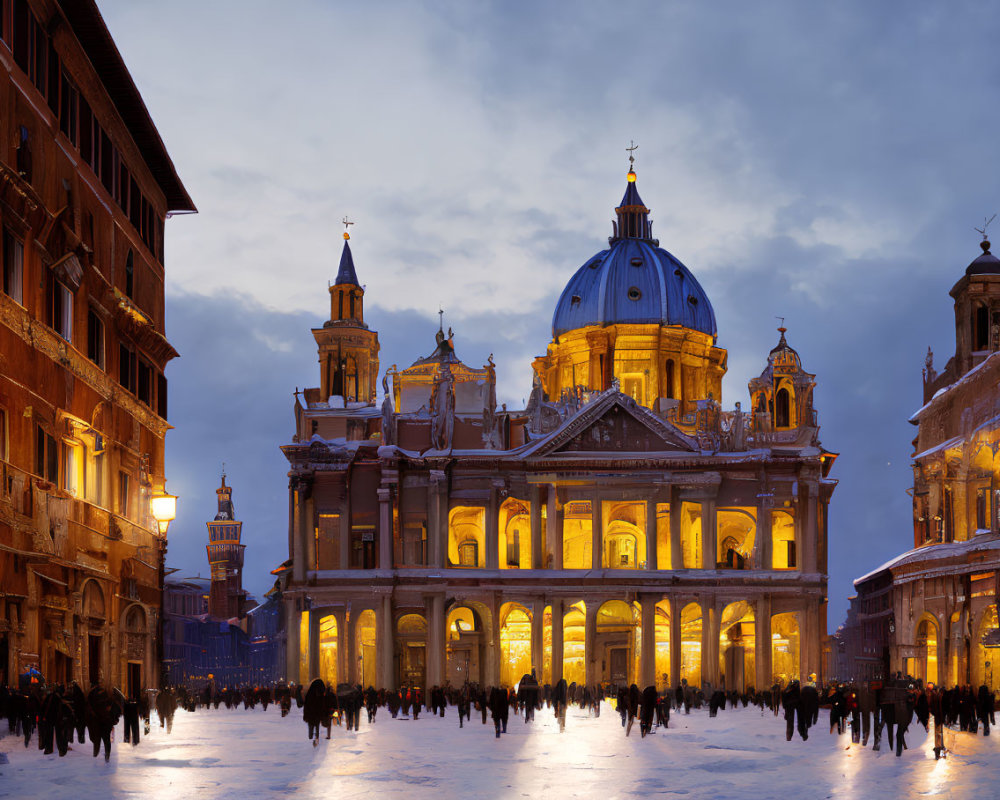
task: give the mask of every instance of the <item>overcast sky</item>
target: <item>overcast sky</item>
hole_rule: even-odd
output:
[[[293,389],[320,383],[312,328],[329,317],[327,282],[337,274],[344,214],[353,219],[352,244],[359,279],[366,285],[366,320],[380,333],[382,367],[408,364],[432,351],[439,305],[455,331],[458,356],[474,367],[496,353],[499,401],[520,406],[530,388],[530,360],[546,350],[555,300],[572,273],[605,245],[627,168],[625,145],[636,140],[639,187],[662,245],[692,269],[715,307],[720,345],[730,352],[722,404],[748,403],[747,380],[763,370],[780,314],[807,370],[815,373],[822,443],[840,455],[832,475],[840,481],[830,509],[830,632],[842,621],[852,580],[912,546],[910,414],[922,404],[920,370],[929,344],[940,369],[955,350],[950,289],[980,250],[974,227],[1000,208],[997,175],[998,7],[979,3],[512,2],[362,3],[247,0],[99,0],[105,19],[200,213],[167,222],[167,334],[182,356],[168,367],[172,431],[167,436],[168,488],[180,496],[178,520],[171,525],[168,565],[207,576],[205,521],[213,517],[221,463],[225,461],[247,547],[244,585],[258,596],[272,585],[269,570],[287,557],[287,463],[277,447],[291,438]]]

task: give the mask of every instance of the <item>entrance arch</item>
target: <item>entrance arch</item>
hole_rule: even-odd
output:
[[[338,658],[339,644],[338,627],[336,617],[331,614],[320,618],[319,641],[319,659],[320,673],[319,677],[329,685],[336,686],[339,682]]]
[[[367,687],[377,685],[376,668],[377,664],[376,649],[376,617],[374,611],[369,608],[361,612],[356,623],[355,634],[355,652],[358,663],[357,668],[358,682]]]
[[[421,687],[425,686],[427,627],[426,620],[422,614],[408,613],[400,616],[397,622],[397,677],[399,687],[410,686]]]
[[[720,620],[720,640],[719,644],[720,662],[720,674],[725,690],[743,692],[748,687],[754,687],[756,682],[755,645],[756,640],[754,612],[748,601],[739,601],[727,605],[723,610]]]
[[[772,640],[772,683],[777,682],[785,686],[790,680],[800,680],[799,629],[798,618],[795,612],[774,615],[771,620]]]
[[[637,682],[637,669],[636,658],[640,648],[637,640],[638,630],[638,619],[634,607],[620,600],[610,600],[603,603],[598,609],[596,617],[596,640],[592,649],[597,660],[604,664],[604,668],[597,676],[598,681],[607,681],[617,685],[627,685]]]
[[[701,688],[702,665],[702,612],[700,606],[693,602],[685,606],[681,613],[681,681],[686,680],[688,685],[697,690]]]
[[[582,600],[568,607],[563,616],[563,677],[569,685],[574,682],[582,685],[586,679],[586,606]]]
[[[670,601],[665,599],[656,603],[654,618],[655,664],[655,680],[657,691],[663,691],[671,686],[670,665]]]
[[[522,675],[531,672],[531,614],[524,606],[513,602],[502,605],[500,613],[500,638],[501,652],[500,681],[502,686],[511,687],[518,683]]]
[[[976,638],[976,662],[977,673],[975,679],[980,685],[985,684],[991,691],[995,690],[1000,683],[1000,666],[997,662],[1000,657],[1000,648],[992,647],[988,648],[983,645],[983,637],[992,631],[998,629],[998,622],[996,605],[992,603],[984,609],[979,629],[979,634]]]
[[[447,615],[446,628],[447,645],[446,654],[446,680],[454,687],[461,687],[466,681],[476,683],[481,682],[482,668],[482,658],[481,647],[483,635],[483,625],[478,613],[472,608],[464,605],[452,608]]]

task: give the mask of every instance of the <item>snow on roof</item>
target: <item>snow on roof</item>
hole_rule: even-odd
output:
[[[917,424],[921,415],[932,406],[935,405],[940,398],[948,394],[953,390],[969,382],[981,370],[988,364],[996,365],[1000,364],[1000,351],[991,354],[979,364],[969,370],[956,381],[938,390],[929,401],[925,404],[909,418],[910,423]]]
[[[984,532],[969,540],[928,545],[909,550],[893,558],[874,570],[854,580],[854,587],[889,569],[914,561],[930,561],[939,560],[982,550],[1000,549],[1000,534],[988,535],[992,532]]]

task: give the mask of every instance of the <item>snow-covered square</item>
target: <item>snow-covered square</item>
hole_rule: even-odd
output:
[[[712,719],[706,710],[671,715],[670,727],[640,739],[637,723],[628,739],[614,710],[607,702],[599,719],[571,707],[563,734],[549,709],[541,709],[531,725],[511,714],[507,734],[496,740],[492,722],[483,725],[477,711],[461,730],[454,707],[443,718],[422,714],[419,720],[393,719],[381,708],[373,726],[363,719],[358,733],[334,726],[331,739],[310,747],[300,709],[281,719],[279,709],[178,711],[171,735],[160,728],[154,713],[151,732],[136,748],[122,744],[123,726],[116,728],[111,761],[91,757],[91,744],[78,745],[64,758],[42,755],[35,738],[26,750],[21,739],[8,735],[0,741],[0,751],[10,763],[0,765],[0,797],[33,800],[132,798],[313,798],[566,798],[686,797],[697,798],[822,798],[897,797],[986,798],[998,796],[1000,738],[947,731],[948,758],[934,761],[933,741],[915,721],[906,737],[910,748],[899,758],[884,745],[880,753],[851,743],[850,735],[829,735],[826,709],[807,740],[786,741],[784,720],[753,707],[725,710]]]

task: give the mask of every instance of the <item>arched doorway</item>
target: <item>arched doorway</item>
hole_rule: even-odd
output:
[[[596,617],[596,638],[593,649],[595,656],[603,666],[596,676],[599,681],[607,681],[616,685],[628,685],[637,681],[636,655],[639,651],[637,615],[633,606],[619,600],[610,600],[600,605]]]
[[[593,519],[591,501],[572,501],[566,503],[564,507],[563,524],[563,564],[565,569],[588,569],[593,566],[592,557],[593,538],[592,533]]]
[[[357,672],[358,680],[364,687],[377,686],[376,669],[377,665],[376,648],[376,617],[374,611],[369,608],[360,613],[355,628],[355,648],[358,668]]]
[[[720,619],[720,672],[725,690],[742,692],[756,685],[755,644],[755,622],[753,610],[748,601],[738,601],[725,606]]]
[[[718,509],[717,519],[719,551],[717,557],[717,566],[726,569],[748,569],[754,567],[754,557],[756,522],[754,510],[742,508],[738,509]]]
[[[338,659],[338,628],[335,616],[331,614],[321,618],[319,636],[319,662],[320,672],[319,677],[329,685],[336,686],[339,682]]]
[[[920,652],[916,666],[916,672],[910,673],[925,683],[931,682],[937,685],[939,681],[938,660],[938,627],[936,621],[926,614],[917,626],[916,639],[915,643]]]
[[[799,633],[799,626],[796,613],[790,612],[774,615],[771,620],[772,640],[772,683],[777,682],[785,686],[790,680],[800,680]]]
[[[399,685],[423,687],[425,683],[426,657],[427,625],[424,615],[413,613],[402,615],[397,622],[397,676]]]
[[[645,530],[646,524],[646,502],[605,502],[602,504],[604,539],[603,566],[607,568],[622,569],[640,569],[645,568],[647,558]]]
[[[454,687],[461,687],[466,681],[474,683],[480,682],[481,668],[481,646],[483,626],[474,610],[465,606],[456,606],[448,613],[446,626],[447,644],[446,656],[447,660],[446,671],[448,682]]]
[[[563,616],[563,677],[569,685],[574,682],[582,685],[586,679],[586,611],[584,602],[580,601],[568,607]]]
[[[702,614],[700,606],[693,602],[685,606],[681,614],[681,681],[686,680],[688,685],[697,690],[701,688],[702,662]]]
[[[484,531],[485,509],[481,507],[454,507],[449,514],[448,566],[462,568],[480,568],[485,566],[485,535]]]
[[[145,687],[146,673],[145,669],[148,639],[145,609],[137,604],[133,604],[127,610],[124,617],[122,633],[125,677],[125,688],[127,696],[131,698],[138,698]]]
[[[518,683],[523,674],[531,672],[531,615],[526,608],[516,603],[506,603],[501,607],[500,618],[500,639],[501,651],[500,680],[502,686],[511,687]]]
[[[655,673],[656,687],[659,692],[671,687],[670,662],[670,602],[665,599],[658,602],[655,607],[654,624],[655,656]]]
[[[498,529],[498,548],[499,568],[504,569],[531,569],[531,559],[530,515],[528,505],[521,501],[510,498],[501,504]]]
[[[543,673],[541,679],[541,683],[547,683],[551,685],[552,681],[552,606],[545,606],[543,614]]]
[[[107,688],[110,684],[110,676],[105,674],[104,651],[104,630],[106,623],[106,609],[104,593],[99,583],[91,579],[84,586],[82,609],[86,631],[86,661],[88,685],[92,687],[103,682]]]

